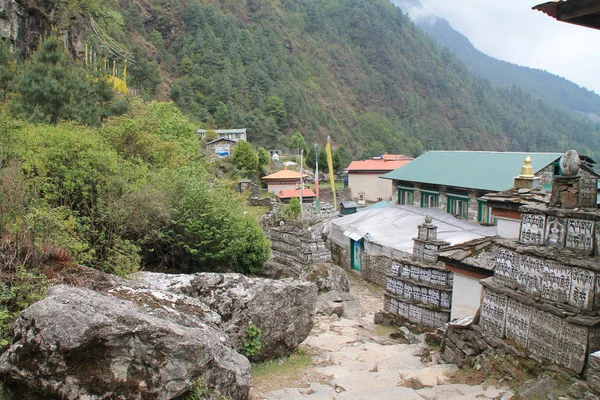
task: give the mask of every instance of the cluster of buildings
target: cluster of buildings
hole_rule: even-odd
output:
[[[349,186],[355,199],[386,199],[356,213],[331,221],[328,231],[333,260],[337,264],[360,272],[365,279],[387,287],[385,309],[417,323],[434,327],[455,319],[472,316],[479,310],[483,288],[479,280],[493,276],[500,246],[494,238],[512,239],[525,237],[541,241],[545,234],[536,224],[539,218],[532,214],[523,217],[522,206],[549,206],[554,180],[562,178],[561,153],[530,153],[443,151],[431,151],[413,160],[397,156],[353,163],[347,170]],[[554,196],[572,204],[596,209],[598,193],[597,174],[593,169],[594,161],[582,155],[578,174],[578,193],[587,199],[583,202],[566,189]],[[431,277],[450,273],[452,282],[432,283]],[[385,171],[390,162],[401,162],[401,166],[391,171]],[[365,173],[368,169],[385,172],[378,175]],[[553,227],[546,229],[564,228],[564,221]],[[431,233],[422,237],[425,229]]]

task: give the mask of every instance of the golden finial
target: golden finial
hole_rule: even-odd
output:
[[[521,171],[519,178],[533,178],[535,177],[533,168],[531,165],[531,159],[528,155],[524,161],[525,165],[522,166]]]

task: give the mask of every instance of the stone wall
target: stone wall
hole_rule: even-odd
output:
[[[325,242],[321,236],[322,228],[322,224],[317,224],[310,227],[305,227],[298,221],[288,220],[284,220],[283,225],[269,226],[264,228],[267,236],[271,242],[272,254],[272,259],[277,262],[291,267],[291,273],[298,276],[303,267],[317,263],[322,263],[331,262],[332,258],[331,253]]]
[[[598,227],[600,216],[597,212],[529,206],[523,206],[519,241],[504,239],[495,240],[500,247],[495,261],[494,276],[481,281],[484,288],[479,325],[475,330],[486,332],[481,338],[492,336],[498,339],[507,339],[526,350],[530,357],[541,363],[555,363],[576,373],[584,371],[589,353],[600,350],[600,319],[597,312],[600,308],[600,265],[598,261]],[[475,351],[471,349],[461,349],[462,338],[454,339],[450,328],[447,340],[448,354],[445,359],[452,362]]]
[[[320,188],[319,194],[320,202],[323,203],[328,203],[333,204],[333,193],[331,188]],[[336,198],[338,205],[342,201],[347,201],[351,200],[351,192],[350,188],[346,188],[342,189],[336,189]]]
[[[585,399],[588,400],[596,400],[600,399],[600,352],[595,352],[589,356],[588,364],[588,368],[586,382],[589,390]]]
[[[387,281],[387,274],[389,274],[393,260],[387,256],[363,254],[362,263],[362,275],[363,279],[381,286],[385,288]]]
[[[429,216],[425,218],[425,223],[418,226],[418,235],[414,240],[412,256],[393,259],[386,277],[386,290],[384,294],[384,311],[408,320],[417,324],[429,327],[441,327],[450,320],[453,280],[453,273],[445,268],[438,260],[438,253],[441,246],[449,244],[437,240],[437,227],[431,223],[433,219]]]
[[[332,257],[332,263],[341,267],[347,270],[351,270],[350,259],[350,250],[339,245],[333,242],[330,242],[330,250]]]

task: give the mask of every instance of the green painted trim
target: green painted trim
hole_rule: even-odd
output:
[[[472,199],[468,196],[460,195],[450,193],[446,193],[447,198],[450,199],[454,199],[461,200],[469,202]]]
[[[433,196],[437,198],[437,201],[438,205],[435,207],[439,207],[439,203],[440,194],[437,192],[425,191],[421,190],[421,200],[420,204],[421,208],[425,208],[424,205],[424,200],[425,196]]]

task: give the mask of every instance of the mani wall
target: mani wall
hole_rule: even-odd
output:
[[[438,252],[440,247],[449,243],[437,240],[437,227],[431,223],[432,219],[428,215],[424,224],[418,226],[418,237],[413,239],[414,243],[412,257],[403,257],[397,260],[393,260],[387,277],[386,288],[384,295],[384,309],[395,318],[406,319],[414,323],[430,327],[441,327],[449,321],[451,305],[453,278],[453,274],[438,263]]]
[[[553,199],[550,207],[540,206],[524,206],[519,209],[522,213],[519,240],[500,239],[496,241],[500,248],[495,261],[494,276],[481,281],[484,288],[478,329],[497,338],[510,340],[528,351],[529,356],[541,362],[552,362],[580,374],[584,370],[589,354],[600,349],[600,253],[600,212],[591,208],[577,208],[578,204],[585,203],[588,195],[580,192],[577,177],[561,177],[553,181]],[[473,334],[473,329],[450,324],[443,348],[443,356],[446,361],[452,362],[474,356],[479,350],[467,344],[466,336]]]

